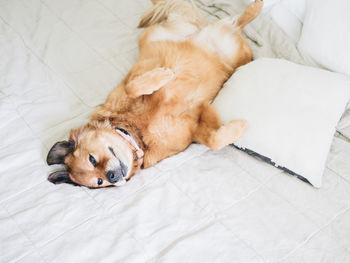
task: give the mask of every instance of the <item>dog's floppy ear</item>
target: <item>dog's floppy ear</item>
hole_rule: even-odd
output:
[[[62,171],[57,171],[52,173],[48,176],[48,180],[53,183],[56,184],[66,183],[76,185],[70,178],[69,173],[69,172],[64,170]]]
[[[47,156],[47,163],[48,165],[59,164],[64,164],[65,158],[69,153],[73,152],[74,148],[74,142],[70,141],[60,141],[62,142],[58,142],[55,144],[53,146],[50,150]]]

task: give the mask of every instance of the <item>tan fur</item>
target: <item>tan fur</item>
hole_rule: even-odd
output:
[[[91,178],[102,178],[106,181],[106,169],[103,165],[98,169],[91,170],[91,166],[88,162],[88,154],[92,152],[101,162],[112,157],[100,142],[102,135],[104,144],[119,145],[124,148],[123,153],[126,159],[131,157],[131,151],[125,148],[125,143],[115,132],[112,127],[118,126],[128,131],[135,139],[144,152],[143,168],[149,167],[166,158],[184,150],[194,141],[202,143],[213,149],[220,149],[238,139],[244,131],[247,125],[245,121],[235,120],[223,126],[217,113],[210,105],[224,83],[237,67],[250,61],[252,57],[252,51],[240,33],[242,28],[259,14],[263,2],[259,0],[250,5],[234,25],[220,21],[206,26],[199,14],[192,4],[181,0],[153,0],[154,6],[141,18],[140,27],[147,27],[140,37],[139,42],[140,55],[136,63],[119,86],[110,94],[106,102],[95,110],[91,117],[91,123],[72,131],[70,139],[75,142],[77,146],[74,152],[66,158],[66,163],[70,168],[70,178],[78,184],[96,187],[97,185],[91,184]],[[227,43],[232,43],[232,52],[227,55],[225,46],[220,46],[220,37],[227,39]],[[137,171],[137,167],[131,167],[130,177]],[[206,36],[206,28],[215,34]],[[185,26],[175,27],[180,23],[186,23]],[[164,39],[153,41],[155,37]],[[107,181],[103,186],[110,185]],[[99,123],[108,123],[103,126]]]

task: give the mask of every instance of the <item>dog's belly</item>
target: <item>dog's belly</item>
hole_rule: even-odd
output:
[[[179,105],[175,107],[177,112],[183,112],[183,107],[191,106],[202,103],[211,102],[217,93],[221,88],[223,83],[232,72],[230,67],[224,64],[216,54],[209,53],[189,41],[183,42],[163,42],[159,41],[147,46],[149,52],[145,58],[146,59],[155,61],[157,57],[156,64],[152,67],[164,67],[174,71],[174,79],[152,94],[152,98],[159,98],[161,107],[171,105]]]
[[[150,31],[146,42],[168,41],[177,42],[190,41],[200,48],[212,53],[216,53],[223,61],[231,60],[230,61],[234,60],[239,50],[239,44],[237,28],[229,21],[222,20],[208,25],[202,28],[199,28],[193,24],[182,20],[178,20],[173,23],[167,23],[167,25],[157,25]]]
[[[198,29],[195,25],[181,21],[180,22],[170,27],[167,24],[167,27],[160,25],[155,26],[153,32],[149,34],[148,38],[148,42],[165,41],[172,41],[176,42],[183,41],[187,40],[190,36],[198,30]]]
[[[220,21],[210,24],[192,36],[191,35],[191,40],[197,45],[202,48],[210,52],[214,52],[224,61],[233,61],[235,58],[239,50],[239,42],[237,38],[236,29],[229,21],[220,20]]]

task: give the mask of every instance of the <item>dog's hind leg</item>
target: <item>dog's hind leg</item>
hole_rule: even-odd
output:
[[[235,25],[240,28],[241,32],[242,31],[244,27],[258,16],[262,9],[263,5],[263,0],[256,0],[255,2],[248,5],[248,6],[238,19],[236,20]]]
[[[226,146],[235,142],[242,135],[246,128],[247,122],[243,120],[234,120],[225,125],[222,125],[221,120],[216,110],[210,105],[206,105],[203,109],[200,118],[198,127],[194,134],[194,141],[201,143],[214,150],[218,150]]]

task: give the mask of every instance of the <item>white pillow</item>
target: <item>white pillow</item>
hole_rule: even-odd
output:
[[[292,13],[302,22],[304,21],[306,5],[306,1],[308,0],[283,0],[281,1],[281,5],[282,5],[286,8]]]
[[[302,24],[301,22],[296,15],[295,15],[289,10],[284,6],[282,4],[278,4],[271,9],[270,14],[273,19],[296,44],[299,40],[301,34]]]
[[[218,110],[224,124],[234,119],[244,119],[248,121],[248,129],[242,137],[235,142],[235,146],[254,152],[271,160],[274,165],[285,168],[306,179],[315,187],[320,187],[325,164],[337,123],[341,116],[350,97],[350,80],[347,76],[315,68],[300,65],[280,59],[264,59],[257,60],[239,68],[225,84],[213,103],[214,107]]]
[[[350,53],[349,49],[350,45],[350,0],[308,0],[306,8],[306,14],[300,40],[299,41],[299,48],[310,56],[321,65],[332,70],[350,75]]]
[[[273,19],[287,34],[294,42],[298,42],[301,34],[302,23],[304,19],[305,13],[306,0],[283,0],[271,9],[270,14]]]

